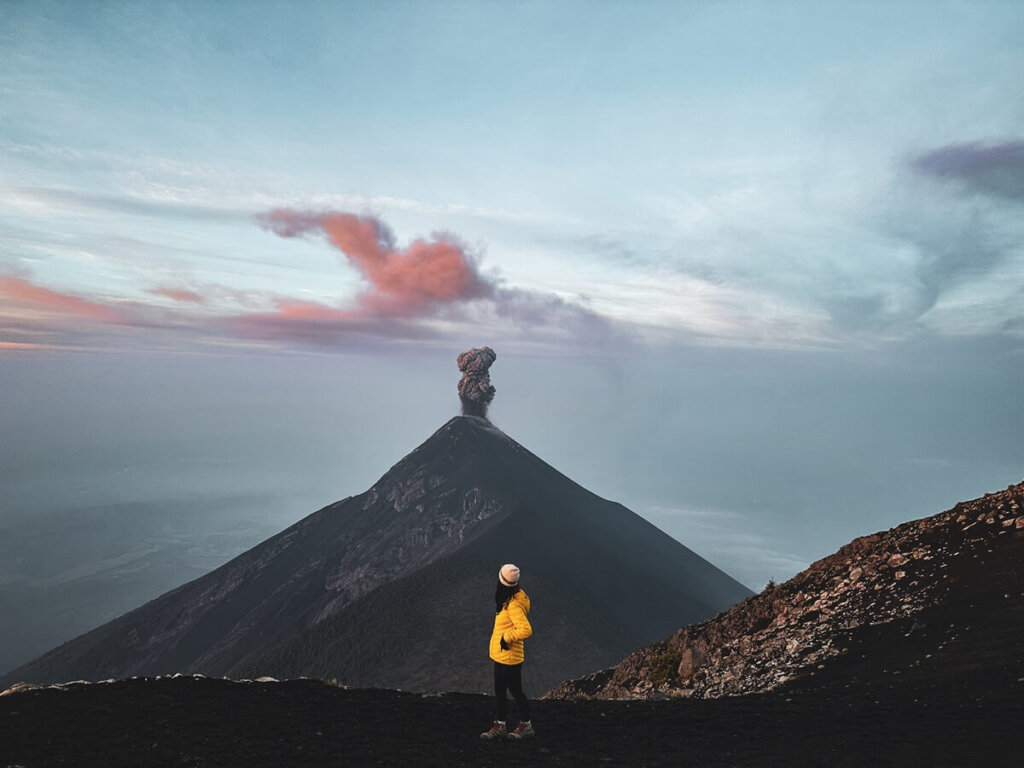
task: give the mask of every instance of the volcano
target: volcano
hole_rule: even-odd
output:
[[[493,617],[493,591],[499,564],[514,561],[522,570],[522,587],[532,596],[534,636],[527,644],[524,685],[536,692],[619,661],[630,652],[687,624],[704,621],[751,594],[747,588],[623,506],[597,497],[551,467],[480,416],[455,416],[365,492],[324,507],[215,570],[57,648],[0,678],[0,688],[19,680],[40,683],[185,673],[233,677],[319,677],[351,686],[389,687],[410,690],[486,691],[489,687],[488,639]]]

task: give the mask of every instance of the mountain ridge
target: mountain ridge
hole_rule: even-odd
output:
[[[946,511],[855,539],[784,583],[770,586],[708,621],[681,628],[663,640],[638,649],[616,665],[555,687],[545,697],[576,699],[650,699],[684,697],[710,698],[772,691],[784,686],[813,684],[815,677],[832,674],[875,677],[914,674],[934,659],[946,660],[945,670],[990,669],[984,656],[999,652],[1024,656],[1024,576],[1018,569],[1024,558],[1024,487],[1024,483],[959,504]],[[985,633],[968,633],[972,625],[989,627]]]
[[[277,677],[315,674],[361,684],[477,691],[487,689],[486,639],[491,616],[494,573],[501,562],[516,561],[524,570],[524,588],[541,594],[534,611],[539,631],[528,649],[530,683],[537,689],[604,665],[684,621],[708,617],[749,594],[749,590],[623,506],[601,499],[544,462],[482,417],[455,416],[392,467],[369,490],[323,507],[207,574],[65,644],[0,678],[0,685],[20,680],[94,679],[187,672],[229,676],[267,674]],[[416,644],[401,635],[405,617],[433,628],[427,640]],[[452,658],[426,653],[437,637],[459,649]],[[573,625],[588,627],[592,638],[583,646],[573,636]],[[323,634],[330,625],[347,642],[339,644]]]

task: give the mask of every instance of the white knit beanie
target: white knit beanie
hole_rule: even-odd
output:
[[[520,578],[520,569],[515,565],[510,563],[502,566],[499,572],[499,580],[504,586],[509,587],[516,586]]]

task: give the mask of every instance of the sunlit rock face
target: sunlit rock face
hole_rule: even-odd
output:
[[[773,585],[709,621],[680,629],[668,638],[637,651],[615,667],[560,685],[548,695],[561,698],[622,698],[715,697],[769,691],[790,683],[810,684],[814,675],[832,675],[837,668],[854,680],[899,680],[900,675],[923,673],[931,666],[939,674],[958,674],[957,670],[984,666],[986,656],[1024,652],[1024,575],[1018,565],[1024,561],[1024,488],[1024,483],[956,506],[949,511],[857,539],[781,585]]]
[[[528,641],[525,681],[535,694],[565,679],[605,667],[681,625],[706,619],[751,594],[746,588],[621,505],[601,499],[557,472],[483,417],[455,416],[365,492],[321,509],[212,572],[54,650],[4,677],[1,683],[105,679],[181,672],[234,677],[319,677],[347,684],[422,690],[486,691],[491,687],[487,643],[494,613],[493,594],[498,566],[513,561],[523,569],[522,587],[532,596],[535,636]]]

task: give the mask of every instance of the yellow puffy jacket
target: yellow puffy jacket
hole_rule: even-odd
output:
[[[530,600],[526,593],[521,590],[516,592],[503,609],[496,614],[490,642],[490,659],[510,666],[524,662],[524,640],[532,635],[532,628],[527,617],[530,610]],[[501,648],[500,641],[503,636],[510,649],[506,650]]]

